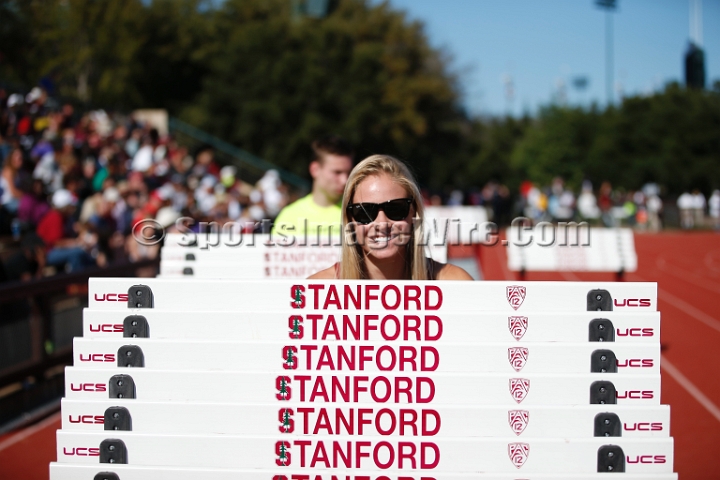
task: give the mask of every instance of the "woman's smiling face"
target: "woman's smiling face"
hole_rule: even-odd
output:
[[[377,218],[371,223],[366,225],[355,222],[356,239],[368,259],[391,259],[397,256],[404,259],[405,249],[411,237],[412,229],[412,219],[415,214],[415,209],[411,205],[407,216],[401,220],[392,220],[388,218],[383,210],[379,210]],[[371,175],[358,184],[350,203],[375,203],[379,204],[392,200],[412,197],[403,187],[394,182],[390,176],[384,173],[379,175]],[[349,221],[355,221],[351,217]]]

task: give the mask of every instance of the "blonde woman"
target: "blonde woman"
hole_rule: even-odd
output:
[[[423,226],[424,210],[418,187],[407,166],[395,158],[384,155],[373,155],[360,162],[352,171],[346,184],[342,205],[343,244],[340,262],[309,277],[313,279],[436,280],[474,280],[465,270],[453,265],[439,263],[425,257],[423,245]]]

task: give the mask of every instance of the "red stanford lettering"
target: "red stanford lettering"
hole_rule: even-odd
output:
[[[302,434],[355,435],[366,435],[366,426],[371,426],[381,435],[421,436],[425,437],[437,435],[441,427],[441,416],[436,410],[428,409],[419,410],[402,408],[397,411],[386,408],[379,409],[369,408],[312,408],[297,407],[298,414],[302,416]]]
[[[436,477],[428,477],[424,476],[420,477],[407,476],[403,475],[397,477],[393,476],[379,475],[381,476],[359,475],[344,475],[341,477],[334,474],[325,476],[314,473],[312,474],[292,474],[288,477],[287,475],[276,475],[271,478],[274,480],[436,480]]]
[[[99,333],[97,332],[108,333],[120,333],[124,331],[123,324],[90,324],[89,328],[90,332]]]
[[[95,301],[102,302],[102,301],[123,302],[127,302],[129,298],[127,293],[110,293],[106,294],[100,294],[102,295],[95,294],[94,297]]]
[[[625,299],[621,301],[615,298],[614,303],[615,307],[651,307],[651,299]]]
[[[293,447],[299,447],[300,467],[336,469],[341,468],[375,468],[383,470],[392,468],[397,469],[435,469],[440,462],[440,451],[438,446],[431,442],[420,442],[419,446],[414,443],[401,441],[395,442],[381,441],[374,444],[369,441],[327,441],[293,440]]]
[[[357,403],[368,399],[360,400],[360,393],[367,393],[374,403],[428,403],[433,400],[435,393],[435,385],[432,379],[428,377],[392,377],[376,376],[371,379],[367,376],[346,376],[312,377],[308,375],[296,375],[292,378],[299,386],[299,401],[303,402],[321,400],[325,402],[350,402]]]
[[[300,350],[306,358],[303,365],[306,370],[366,370],[369,366],[374,366],[381,371],[434,371],[438,368],[440,360],[439,353],[435,347],[425,346],[404,346],[396,347],[385,345],[378,347],[371,345],[364,346],[348,345],[300,345]],[[292,352],[293,347],[285,347],[285,361],[284,368],[296,368],[296,351]],[[290,357],[294,360],[293,366],[287,367]]]
[[[391,284],[382,286],[375,284],[362,283],[358,285],[311,284],[306,287],[313,292],[312,303],[312,309],[317,310],[339,309],[344,310],[376,309],[381,310],[439,310],[443,302],[443,294],[440,287],[433,285],[405,285],[401,287]],[[338,287],[343,291],[338,293]]]
[[[309,314],[306,318],[312,340],[370,340],[373,332],[377,332],[382,340],[387,341],[401,340],[406,341],[436,341],[440,339],[443,333],[443,322],[438,316],[432,315],[419,316],[410,314],[402,315],[387,314],[382,317],[373,314],[335,315]],[[301,317],[293,316],[290,320],[290,329],[298,328],[302,339],[302,328],[303,322]]]

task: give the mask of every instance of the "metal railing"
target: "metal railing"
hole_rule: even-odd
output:
[[[72,339],[76,336],[82,336],[82,310],[87,306],[88,278],[93,277],[110,277],[137,276],[141,269],[147,269],[150,275],[156,275],[160,259],[150,259],[134,263],[130,263],[103,268],[92,268],[73,274],[60,274],[32,281],[0,283],[0,433],[33,420],[35,416],[46,414],[48,404],[59,406],[58,400],[64,394],[64,367],[72,363]]]
[[[212,147],[220,158],[220,163],[234,165],[238,170],[239,177],[249,183],[253,183],[260,179],[267,170],[276,169],[283,181],[302,191],[310,191],[310,182],[293,173],[283,169],[246,151],[182,121],[171,117],[168,122],[169,132],[184,145],[190,147],[198,147],[202,145],[207,145]]]

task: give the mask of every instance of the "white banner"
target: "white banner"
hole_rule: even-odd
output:
[[[50,463],[50,480],[99,480],[96,476],[99,472],[115,472],[121,480],[270,480],[443,480],[518,480],[518,473],[442,473],[438,472],[415,474],[402,473],[395,471],[367,471],[360,475],[345,470],[324,470],[314,469],[311,476],[307,473],[293,474],[277,474],[273,471],[255,470],[203,469],[196,468],[160,467],[110,464],[93,465]],[[560,473],[536,474],[522,473],[523,480],[608,480],[607,473],[576,473],[568,474]],[[627,473],[621,475],[622,480],[678,480],[678,475],[674,473],[633,474]],[[107,477],[99,477],[103,480]]]
[[[143,284],[151,289],[154,308],[204,311],[210,308],[220,310],[284,309],[288,311],[317,310],[362,312],[380,309],[395,312],[473,312],[490,311],[510,313],[564,311],[610,310],[636,312],[656,312],[657,287],[656,283],[562,282],[462,282],[458,281],[436,282],[388,281],[290,281],[196,280],[189,282],[179,279],[125,278],[91,278],[89,282],[89,307],[93,309],[115,310],[128,308],[128,300],[135,306],[148,297],[149,293],[133,287]],[[146,297],[136,297],[136,292],[140,292]]]
[[[225,403],[149,402],[131,399],[75,400],[64,398],[62,402],[62,429],[68,431],[96,431],[111,430],[129,419],[125,428],[140,433],[193,434],[272,435],[278,433],[300,435],[343,435],[372,436],[494,437],[513,436],[520,438],[585,438],[610,434],[629,438],[642,437],[668,437],[670,429],[670,411],[667,405],[641,407],[621,405],[535,406],[524,407],[419,405],[335,404],[316,405],[287,402],[269,405]]]
[[[92,369],[83,367],[67,367],[65,373],[66,398],[91,400],[98,399],[134,397],[144,401],[192,401],[201,402],[272,403],[287,401],[327,403],[331,402],[396,404],[431,403],[454,405],[584,405],[591,403],[591,390],[607,403],[613,403],[613,397],[619,405],[660,405],[660,375],[576,374],[530,374],[518,373],[512,376],[503,374],[448,374],[418,375],[410,373],[399,375],[333,375],[299,374],[289,370],[280,370],[276,373],[260,373],[225,371],[162,371],[139,368]]]
[[[142,319],[132,317],[133,313],[125,310],[107,310],[85,309],[83,315],[83,337],[88,338],[123,338],[126,321],[131,335],[132,322],[148,323],[147,336],[154,339],[194,339],[198,340],[273,341],[284,339],[322,341],[352,340],[387,341],[431,341],[438,344],[472,341],[499,342],[515,341],[542,342],[588,342],[591,334],[613,344],[602,347],[611,349],[614,344],[639,343],[660,344],[660,312],[635,313],[631,312],[524,312],[516,314],[504,312],[448,313],[443,315],[374,311],[359,314],[347,313],[306,312],[288,313],[258,310],[228,311],[205,310],[201,313],[178,310],[143,309],[136,312]]]
[[[122,367],[143,367],[156,370],[225,370],[261,372],[276,372],[283,369],[294,372],[340,373],[363,372],[400,374],[404,372],[431,375],[443,373],[477,373],[534,374],[612,372],[620,374],[660,374],[660,344],[628,344],[614,345],[610,343],[559,344],[522,342],[445,344],[396,342],[335,342],[331,343],[289,340],[279,343],[162,340],[140,338],[106,339],[87,339],[75,337],[73,347],[74,366],[107,369]]]
[[[592,473],[598,471],[598,459],[604,445],[618,446],[612,456],[615,462],[623,461],[627,473],[673,473],[673,438],[644,439],[608,438],[603,437],[582,439],[526,439],[519,441],[516,436],[490,439],[476,438],[448,439],[442,438],[370,437],[361,440],[355,437],[337,436],[289,436],[261,437],[218,435],[154,435],[120,431],[106,432],[69,432],[61,430],[57,432],[57,460],[62,463],[98,464],[101,456],[134,465],[171,465],[181,467],[243,468],[272,470],[277,475],[321,469],[345,469],[350,471],[381,470],[388,469],[432,475],[433,471],[470,473],[481,469],[501,473]],[[101,445],[107,439],[120,440],[124,445],[116,441]]]

